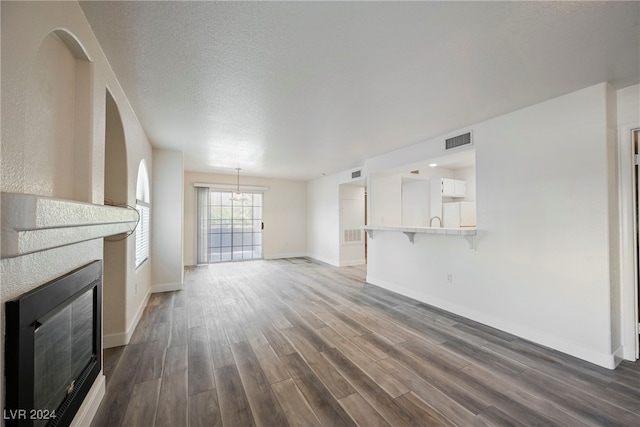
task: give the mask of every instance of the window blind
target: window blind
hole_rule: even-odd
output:
[[[149,257],[150,237],[150,205],[137,199],[136,204],[136,208],[140,215],[140,220],[136,229],[136,240],[135,263],[135,267],[137,268]]]
[[[197,209],[197,223],[196,227],[197,249],[196,254],[197,260],[197,264],[203,264],[208,263],[208,238],[210,231],[210,222],[209,218],[210,202],[210,189],[203,187],[196,187]]]

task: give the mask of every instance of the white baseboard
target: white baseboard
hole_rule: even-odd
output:
[[[282,259],[289,258],[293,258],[308,257],[309,255],[305,252],[295,252],[293,253],[267,254],[264,255],[262,259],[267,260]],[[198,265],[195,261],[189,261],[184,263],[184,267],[194,267]],[[206,264],[200,264],[203,265],[208,265]]]
[[[624,359],[624,346],[620,346],[617,350],[613,352],[614,364],[614,368],[618,366]]]
[[[422,293],[417,290],[408,288],[368,275],[366,281],[371,284],[398,293],[439,308],[514,335],[600,366],[614,370],[616,366],[615,355],[604,353],[583,347],[579,344],[567,341],[561,337],[554,336],[542,331],[494,317],[486,313],[480,312]],[[616,353],[623,350],[619,349]]]
[[[340,267],[355,266],[362,265],[366,264],[366,263],[365,259],[361,259],[357,260],[353,260],[345,261],[340,262]]]
[[[277,259],[289,258],[293,258],[306,257],[307,255],[306,253],[302,252],[295,252],[293,253],[270,254],[268,255],[265,254],[263,258],[266,260]]]
[[[101,370],[75,416],[70,425],[72,427],[83,427],[91,425],[91,423],[96,414],[101,402],[105,395],[106,385],[106,379]]]
[[[337,267],[341,267],[339,261],[310,254],[309,253],[308,257],[327,264]]]
[[[111,334],[107,335],[103,335],[103,349],[121,346],[128,344],[135,330],[147,304],[151,295],[151,292],[148,292],[143,302],[136,313],[132,322],[126,332]]]
[[[183,289],[183,283],[174,283],[172,284],[166,284],[152,285],[151,288],[150,292],[153,293],[160,293],[165,292],[178,291]]]
[[[122,346],[128,344],[131,337],[125,332],[121,333],[113,334],[103,336],[103,349],[111,348],[116,347]]]

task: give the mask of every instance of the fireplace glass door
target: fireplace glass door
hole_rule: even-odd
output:
[[[37,320],[34,336],[34,407],[38,410],[43,410],[49,413],[53,413],[74,389],[75,381],[82,373],[92,360],[93,352],[93,289],[90,289],[62,305],[62,308]],[[46,425],[48,421],[44,420],[35,420],[34,426]]]
[[[19,297],[5,303],[5,381],[6,385],[4,423],[7,427],[60,426],[70,425],[99,375],[101,368],[102,338],[102,260],[96,260],[25,293]]]

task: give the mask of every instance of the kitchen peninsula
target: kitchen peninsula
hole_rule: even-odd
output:
[[[389,171],[373,176],[371,180],[371,212],[369,225],[363,227],[371,240],[382,233],[395,232],[404,233],[412,244],[416,242],[416,234],[426,239],[436,236],[458,236],[468,240],[471,249],[476,249],[475,177],[475,150],[467,150],[453,155],[436,159],[430,159],[398,169]]]
[[[473,176],[458,167],[447,176],[437,176],[426,162],[439,163],[437,158],[446,155],[445,139],[470,130],[463,129],[370,159],[364,164],[364,174],[367,178],[367,227],[374,238],[367,237],[367,283],[380,287],[607,368],[613,369],[629,349],[636,350],[637,318],[630,316],[638,302],[629,286],[622,287],[618,276],[620,265],[618,219],[617,188],[609,182],[616,177],[610,168],[618,139],[609,131],[630,122],[630,116],[620,116],[632,98],[636,106],[638,89],[618,91],[608,83],[602,83],[473,125],[472,132],[475,160]],[[407,228],[428,228],[431,220],[431,181],[443,178],[465,181],[465,198],[445,202],[477,202],[476,250],[471,250],[463,238],[447,236],[448,222],[443,218],[443,229],[413,234],[414,244]],[[460,227],[460,233],[474,233],[472,228]],[[439,227],[438,220],[434,218],[432,227]],[[420,159],[426,160],[422,165],[414,165]]]
[[[476,241],[477,231],[475,227],[459,228],[426,227],[393,226],[366,226],[363,228],[371,239],[379,232],[402,232],[409,238],[410,243],[415,243],[415,234],[458,236],[465,238],[469,243],[472,249],[476,250]]]

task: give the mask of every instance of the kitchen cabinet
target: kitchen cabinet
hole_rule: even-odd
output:
[[[440,186],[441,188],[440,193],[442,197],[466,197],[466,182],[462,180],[459,180],[447,178],[440,178]]]
[[[430,215],[429,225],[433,219],[434,221],[434,225],[439,222],[435,218],[443,222],[443,202],[451,201],[451,198],[462,198],[466,197],[466,183],[464,180],[460,180],[448,178],[439,178],[431,180]]]

